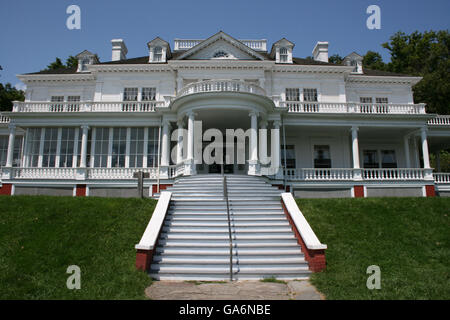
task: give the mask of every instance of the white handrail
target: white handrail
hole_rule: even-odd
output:
[[[307,248],[311,250],[323,250],[327,248],[327,245],[321,243],[309,224],[298,207],[291,193],[282,193],[281,195],[284,205],[302,238]]]
[[[450,115],[438,115],[438,116],[432,119],[428,120],[428,125],[450,125]]]
[[[139,243],[135,245],[135,249],[142,250],[152,250],[154,249],[161,229],[164,222],[171,198],[172,193],[167,191],[163,191],[160,195],[158,202],[154,210],[151,218],[149,222]]]
[[[450,173],[433,173],[433,176],[436,183],[450,183]]]
[[[177,97],[180,97],[192,94],[210,92],[243,92],[256,94],[265,96],[266,94],[264,89],[257,85],[238,80],[215,79],[217,80],[212,80],[200,81],[189,84],[184,87],[178,92]]]
[[[14,103],[13,112],[44,112],[67,113],[90,112],[154,112],[156,107],[166,107],[166,101],[115,101],[111,102],[99,101],[69,102],[41,102],[37,101],[29,102],[22,102],[16,101]]]

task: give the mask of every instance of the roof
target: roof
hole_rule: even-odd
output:
[[[363,67],[363,74],[351,74],[354,75],[373,76],[386,76],[405,77],[414,77],[411,75],[401,73],[397,73],[386,71],[377,70],[365,68]]]

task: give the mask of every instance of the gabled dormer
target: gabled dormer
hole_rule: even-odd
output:
[[[87,66],[92,64],[99,63],[99,60],[97,55],[92,53],[88,50],[84,50],[84,51],[75,56],[75,57],[78,61],[78,62],[77,72],[88,72]]]
[[[279,40],[272,45],[272,48],[270,53],[270,57],[275,60],[276,63],[287,63],[291,64],[293,63],[292,54],[295,44],[284,38],[280,39],[282,40]]]
[[[149,63],[165,63],[172,56],[170,47],[169,43],[165,41],[158,37],[147,43],[147,45],[149,50]]]
[[[343,61],[343,64],[347,66],[353,66],[354,68],[352,72],[353,73],[361,74],[363,73],[363,69],[362,65],[363,57],[355,52],[352,52],[352,53],[346,56]]]

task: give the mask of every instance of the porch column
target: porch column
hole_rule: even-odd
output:
[[[177,165],[182,163],[183,161],[182,155],[183,151],[183,142],[184,144],[183,137],[183,121],[181,118],[177,123],[178,127],[178,131],[177,150]]]
[[[82,127],[81,125],[82,133],[81,149],[80,164],[80,168],[86,168],[87,149],[88,139],[88,134],[89,126],[85,125],[83,125]]]
[[[410,168],[411,166],[410,156],[409,139],[409,135],[406,135],[404,138],[404,148],[405,156],[406,168]]]
[[[191,175],[195,174],[194,150],[194,129],[195,113],[190,111],[187,115],[188,119],[188,131],[187,150],[187,154],[185,164],[185,175]]]
[[[7,159],[5,167],[12,167],[13,163],[14,146],[15,142],[16,126],[13,124],[9,124],[9,138],[7,154]]]
[[[429,153],[427,139],[427,132],[426,128],[421,128],[421,133],[422,151],[423,155],[424,169],[426,169],[430,168]]]
[[[259,170],[258,163],[258,139],[257,135],[258,131],[257,122],[258,113],[256,112],[250,112],[249,115],[251,119],[250,138],[250,150],[249,154],[250,156],[249,163],[249,167],[248,174],[251,175],[257,175]]]
[[[165,120],[166,121],[163,121],[162,135],[161,156],[161,167],[165,167],[169,166],[169,122]]]
[[[281,121],[277,120],[273,122],[273,128],[271,131],[271,156],[272,162],[271,166],[275,171],[275,175],[280,176],[281,173],[280,168],[280,131]]]
[[[259,157],[261,164],[265,165],[269,163],[267,153],[267,121],[264,120],[260,122],[259,137],[260,137],[259,144]]]
[[[362,175],[360,167],[359,150],[358,132],[359,128],[356,126],[352,126],[351,130],[352,140],[352,153],[353,161],[354,177],[355,180],[360,180],[362,179]]]
[[[437,172],[441,172],[440,156],[440,150],[437,150],[436,155],[436,170]]]

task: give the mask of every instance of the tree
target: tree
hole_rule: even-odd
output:
[[[68,59],[66,59],[66,64],[63,64],[60,58],[56,57],[55,61],[49,64],[45,70],[51,70],[64,69],[77,68],[78,64],[78,59],[70,55]]]
[[[69,68],[77,68],[78,66],[78,59],[74,58],[76,57],[70,56],[69,57],[66,61],[66,67]]]
[[[25,98],[24,93],[22,90],[18,90],[15,88],[9,83],[7,83],[4,85],[0,83],[0,111],[11,111],[13,106],[13,101],[24,101]]]
[[[413,89],[415,101],[427,103],[427,111],[433,113],[446,114],[450,114],[450,108],[449,104],[450,98],[450,33],[446,30],[444,31],[430,31],[422,33],[416,31],[409,35],[402,32],[398,32],[391,37],[389,42],[383,43],[382,46],[391,52],[391,62],[387,64],[386,70],[395,72],[424,77]]]
[[[343,60],[343,59],[339,54],[335,54],[329,57],[329,62],[331,63],[338,64],[342,64]]]
[[[378,52],[370,51],[370,50],[364,55],[363,60],[363,67],[370,69],[382,70],[386,70],[386,65],[383,61],[381,56]]]

